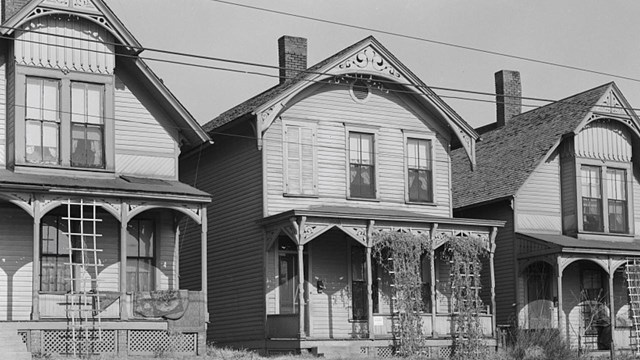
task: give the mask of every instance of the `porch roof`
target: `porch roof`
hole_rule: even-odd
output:
[[[505,221],[478,219],[456,218],[429,216],[408,211],[402,210],[377,209],[373,208],[329,206],[324,206],[320,207],[312,207],[305,209],[294,209],[266,217],[262,221],[263,226],[279,222],[294,217],[300,216],[326,218],[335,218],[361,220],[377,220],[406,222],[447,224],[458,225],[486,226],[491,227],[504,227]]]
[[[607,252],[605,250],[613,251],[617,252],[622,251],[631,251],[636,252],[640,251],[640,243],[636,241],[612,241],[597,239],[580,239],[568,236],[556,234],[526,233],[519,233],[518,234],[530,239],[543,241],[549,245],[548,249],[553,249],[561,251],[565,250],[569,251],[573,250],[582,252],[590,250],[596,250],[602,252]]]
[[[91,195],[135,197],[158,197],[164,199],[175,199],[199,202],[210,202],[210,195],[181,182],[177,181],[111,174],[107,177],[99,178],[93,177],[57,176],[34,174],[16,173],[10,170],[0,169],[0,190],[16,190],[42,192],[73,193],[85,193]]]

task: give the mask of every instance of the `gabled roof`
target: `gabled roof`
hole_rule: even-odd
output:
[[[112,33],[116,39],[122,43],[128,52],[138,54],[144,50],[142,46],[133,36],[103,0],[90,0],[90,2],[74,6],[75,2],[70,1],[65,5],[54,0],[33,0],[28,2],[19,10],[10,16],[0,27],[0,35],[6,35],[10,34],[23,23],[31,18],[52,13],[72,13],[99,24]],[[152,93],[154,99],[161,99],[160,105],[169,104],[165,108],[171,114],[170,118],[175,122],[181,134],[194,146],[211,139],[195,119],[169,89],[165,86],[163,82],[142,59],[136,56],[132,61],[134,66],[130,67],[141,79],[146,89]],[[117,48],[116,53],[124,51],[123,49]]]
[[[213,130],[233,121],[251,115],[255,115],[259,112],[283,100],[311,83],[315,82],[324,77],[340,74],[359,72],[358,66],[340,66],[359,52],[368,49],[374,49],[389,65],[390,73],[373,74],[387,77],[396,81],[402,85],[413,85],[408,88],[427,105],[445,121],[455,135],[459,137],[465,137],[464,144],[471,148],[479,135],[461,117],[381,44],[372,35],[344,49],[300,73],[294,78],[267,90],[228,110],[204,125],[204,129],[209,133]],[[473,151],[469,149],[471,159]],[[263,125],[262,130],[267,128]]]
[[[452,151],[452,172],[453,208],[460,208],[510,197],[516,193],[534,170],[559,143],[563,135],[574,132],[607,92],[616,87],[614,83],[609,83],[515,116],[504,126],[483,134],[482,139],[476,146],[477,168],[472,171],[462,148]]]

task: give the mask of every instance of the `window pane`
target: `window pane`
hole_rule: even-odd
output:
[[[38,121],[26,121],[26,153],[25,155],[27,163],[28,162],[38,163],[42,161],[41,132],[41,123]]]
[[[43,108],[42,119],[50,121],[59,121],[58,114],[58,105],[59,101],[58,96],[58,82],[51,80],[43,80]]]
[[[361,150],[360,147],[360,138],[359,134],[355,133],[351,133],[349,134],[350,148],[349,146],[350,152],[350,163],[361,163],[361,160],[359,155]]]
[[[127,291],[130,292],[136,291],[137,285],[137,275],[138,263],[138,259],[133,258],[135,259],[128,258],[127,261]]]
[[[151,265],[150,260],[146,259],[139,259],[138,262],[139,267],[138,268],[138,286],[137,291],[151,291],[152,289],[153,274]]]
[[[600,168],[595,166],[581,166],[581,173],[582,206],[583,216],[583,229],[586,231],[604,231],[602,212],[602,200],[600,174]]]
[[[43,162],[48,163],[58,163],[58,139],[59,137],[58,132],[59,124],[54,122],[42,122],[42,132],[43,130],[42,139],[43,145],[42,154]]]
[[[354,320],[367,320],[367,312],[366,299],[367,295],[366,286],[366,282],[352,282],[353,301],[352,305],[353,317]]]
[[[42,117],[41,113],[42,105],[42,80],[34,78],[27,78],[27,82],[26,89],[27,92],[26,97],[26,119],[41,119]]]
[[[86,152],[87,165],[97,167],[101,167],[103,164],[103,135],[101,126],[90,126],[88,125],[86,129],[87,140],[88,148],[86,149],[87,153]]]
[[[609,199],[622,200],[627,200],[626,191],[626,171],[622,169],[613,169],[609,168],[607,171],[607,194]]]
[[[418,166],[418,144],[416,139],[408,139],[407,144],[407,164],[409,168],[417,168]]]
[[[351,250],[352,275],[352,281],[365,281],[365,253],[363,248],[359,247],[352,247]]]
[[[361,164],[369,165],[373,164],[373,135],[369,134],[361,134]]]
[[[76,166],[97,167],[103,167],[103,130],[101,126],[94,126],[82,124],[73,124],[72,129],[72,165]]]
[[[139,257],[153,257],[153,245],[154,235],[153,222],[149,220],[140,220],[139,225]]]
[[[138,243],[138,220],[131,220],[127,226],[127,256],[131,257],[135,257],[139,256]]]
[[[608,203],[609,221],[609,231],[615,233],[628,233],[627,222],[627,201],[609,199]]]
[[[582,166],[581,171],[582,193],[583,197],[597,198],[601,198],[600,173],[600,168],[593,166]]]
[[[97,124],[102,124],[102,103],[103,103],[102,99],[103,87],[98,85],[92,84],[87,84],[87,116],[88,114],[87,121],[88,123]]]
[[[76,83],[72,83],[71,88],[71,97],[72,111],[71,118],[72,122],[84,123],[85,121],[86,108],[85,99],[85,88],[84,84]]]

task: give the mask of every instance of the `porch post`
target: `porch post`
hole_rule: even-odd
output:
[[[208,228],[207,219],[208,221],[207,213],[207,209],[205,205],[201,205],[201,288],[204,304],[204,308],[206,312],[206,321],[208,321],[208,277],[207,256],[208,252],[207,245],[207,240]]]
[[[33,250],[32,273],[32,301],[31,320],[40,320],[39,305],[40,270],[40,227],[41,221],[39,200],[35,199],[33,207]]]
[[[299,338],[301,339],[305,338],[305,315],[304,292],[304,259],[303,255],[304,245],[298,244],[298,302],[299,324]]]
[[[615,269],[613,269],[612,259],[609,257],[608,261],[609,265],[608,267],[609,271],[609,290],[610,312],[610,323],[611,339],[610,346],[611,354],[614,354],[615,350],[614,334],[615,332],[615,318],[616,318],[615,314],[614,293],[614,281]]]
[[[433,249],[433,245],[435,242],[435,236],[438,225],[437,223],[434,223],[432,227],[430,236],[431,240],[430,263],[430,289],[431,311],[432,333],[432,337],[436,337],[437,335],[436,327],[437,319],[436,289],[435,262],[435,250]]]
[[[563,314],[562,309],[563,305],[562,286],[562,271],[561,256],[557,256],[557,267],[556,265],[557,272],[557,292],[558,306],[557,310],[558,324],[558,329],[562,337],[566,339],[566,334],[564,334]]]
[[[119,276],[120,286],[120,320],[128,320],[127,292],[126,294],[127,286],[127,237],[128,215],[128,203],[123,201],[121,205],[120,228],[120,272]]]
[[[493,227],[490,236],[490,270],[491,292],[491,303],[492,325],[492,335],[496,336],[497,323],[496,320],[496,310],[495,287],[495,273],[494,262],[495,244],[495,240],[497,233],[497,227]]]
[[[373,324],[373,291],[372,284],[373,286],[371,257],[372,253],[372,232],[375,221],[373,220],[369,220],[367,228],[366,249],[366,268],[367,290],[367,309],[368,335],[370,339],[374,339],[375,335],[374,334],[375,330]]]

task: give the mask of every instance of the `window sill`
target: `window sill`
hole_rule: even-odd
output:
[[[635,238],[635,234],[623,234],[615,233],[599,232],[579,231],[577,234],[577,238],[587,240],[601,240],[614,241],[618,239],[622,241],[630,241]]]
[[[382,201],[378,198],[362,198],[352,197],[348,197],[345,199],[352,201],[358,201],[375,202],[379,202]]]
[[[318,198],[320,197],[316,194],[308,195],[310,194],[297,194],[287,193],[283,193],[283,197],[300,198]]]
[[[405,201],[406,204],[409,205],[427,206],[431,206],[433,207],[437,206],[437,203],[433,202],[425,202],[409,201]]]
[[[114,178],[115,174],[113,170],[98,168],[90,168],[70,167],[58,165],[34,164],[16,164],[14,167],[14,173],[30,174],[54,176],[72,176],[85,175],[89,177]]]

